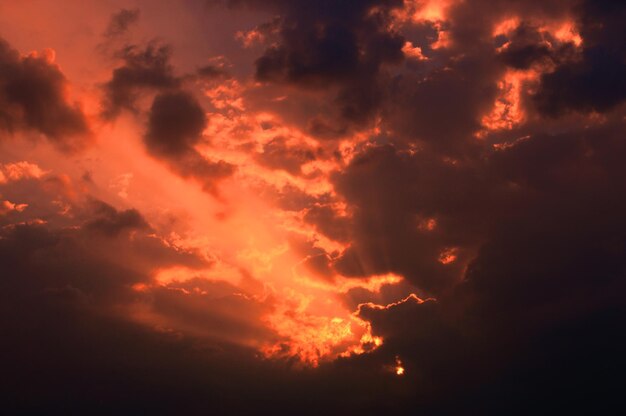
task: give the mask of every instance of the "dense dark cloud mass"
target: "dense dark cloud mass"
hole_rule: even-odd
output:
[[[579,11],[580,31],[584,41],[582,57],[576,61],[559,66],[555,71],[543,76],[541,88],[534,98],[540,110],[551,116],[555,116],[568,111],[593,112],[591,111],[603,112],[610,109],[623,101],[626,96],[626,82],[623,75],[626,70],[626,34],[623,23],[626,12],[621,1],[607,1],[585,1],[578,5]]]
[[[94,201],[93,204],[97,215],[86,223],[85,226],[88,229],[100,232],[106,235],[115,236],[126,230],[141,229],[149,228],[148,224],[137,210],[131,209],[119,212],[111,206],[99,201]]]
[[[266,82],[286,83],[309,89],[336,89],[334,99],[340,118],[351,123],[363,123],[373,116],[381,103],[384,95],[384,65],[402,63],[404,39],[400,34],[388,28],[391,10],[402,5],[402,1],[380,1],[370,0],[341,3],[326,1],[312,3],[305,1],[277,1],[263,2],[247,1],[232,1],[233,6],[242,4],[280,14],[278,20],[273,25],[278,40],[270,45],[256,61],[256,79]]]
[[[372,322],[374,332],[388,340],[377,353],[402,356],[408,372],[416,372],[416,400],[427,414],[456,414],[469,411],[479,414],[528,414],[539,404],[548,414],[562,412],[611,414],[625,405],[616,385],[626,363],[620,351],[625,347],[619,334],[624,328],[624,300],[626,231],[621,213],[625,207],[623,121],[613,125],[552,136],[539,134],[491,155],[486,165],[480,168],[489,181],[474,183],[457,179],[453,182],[474,191],[466,200],[447,203],[446,190],[451,183],[435,180],[443,188],[436,193],[445,199],[438,202],[434,217],[446,222],[460,218],[449,235],[462,234],[484,241],[453,291],[440,294],[437,301],[417,302],[411,299],[385,309],[364,306],[359,313]],[[418,188],[414,192],[396,192],[387,184],[376,188],[377,201],[391,200],[387,217],[373,212],[355,225],[376,230],[377,240],[356,241],[344,255],[365,262],[377,262],[392,271],[408,260],[397,256],[402,247],[418,247],[420,233],[404,224],[393,227],[400,209],[418,213],[419,203],[428,201],[428,192],[411,175],[394,174],[393,178],[405,177]],[[418,286],[428,288],[427,276],[442,280],[440,275],[412,266],[423,273],[418,277],[407,274]],[[394,243],[394,251],[377,242]],[[423,249],[405,258],[420,258]],[[457,188],[453,195],[462,197],[464,188]],[[375,247],[363,255],[365,243]],[[459,206],[459,212],[445,210],[451,206]],[[388,165],[377,173],[393,171]],[[373,205],[369,203],[354,202],[360,207]],[[456,240],[462,247],[471,241]],[[358,201],[351,193],[346,193],[351,200]],[[344,267],[342,258],[336,267]]]
[[[145,136],[145,142],[149,152],[169,162],[175,171],[185,177],[193,177],[199,180],[207,191],[215,191],[215,181],[233,174],[234,166],[224,161],[212,162],[206,159],[193,146],[202,140],[202,134],[207,122],[206,116],[201,106],[191,94],[183,91],[174,91],[160,94],[155,97],[149,114],[148,129]]]
[[[90,129],[86,118],[78,104],[69,102],[66,96],[67,80],[57,65],[53,63],[50,51],[39,54],[34,53],[23,57],[4,40],[0,38],[0,128],[11,133],[24,129],[34,130],[44,135],[61,150],[70,151],[82,148]]]
[[[155,98],[151,108],[146,137],[146,141],[150,150],[157,154],[175,157],[190,150],[200,139],[207,122],[206,116],[202,108],[190,94],[181,92],[159,94]]]
[[[39,225],[19,225],[3,231],[0,241],[0,261],[3,269],[0,326],[8,342],[3,342],[2,366],[5,370],[1,378],[4,413],[25,414],[55,412],[105,414],[149,411],[159,413],[172,413],[180,404],[202,392],[202,402],[208,406],[218,398],[209,386],[215,383],[225,374],[233,359],[251,361],[251,352],[227,344],[221,347],[233,352],[223,353],[191,339],[180,340],[176,335],[152,330],[121,318],[115,309],[141,299],[128,285],[149,281],[149,277],[131,264],[121,264],[104,252],[112,236],[92,237],[89,230],[77,232],[56,232]],[[178,302],[175,292],[164,290],[155,294],[154,307],[171,316],[172,302]],[[166,400],[151,405],[147,400],[155,394]],[[132,244],[124,254],[132,256],[135,249]],[[223,299],[222,309],[233,309],[226,306],[229,299]],[[122,247],[115,243],[118,258]],[[203,386],[199,391],[193,387],[196,383]]]
[[[174,281],[145,292],[134,289],[154,284],[154,270],[175,266],[200,269],[210,264],[198,252],[178,248],[160,238],[136,209],[118,210],[101,201],[89,199],[83,203],[73,203],[67,212],[57,212],[50,205],[47,215],[40,211],[47,221],[30,219],[12,224],[1,223],[0,240],[0,263],[2,270],[0,281],[0,328],[5,337],[1,362],[4,370],[0,379],[3,413],[26,414],[54,412],[106,414],[151,411],[158,414],[175,412],[181,402],[201,393],[203,404],[216,409],[237,404],[231,398],[214,408],[213,404],[221,394],[209,386],[220,385],[220,391],[234,396],[239,387],[234,381],[220,382],[243,361],[271,375],[271,370],[254,360],[254,351],[240,346],[240,340],[272,335],[257,325],[258,315],[267,306],[250,301],[240,295],[242,290],[227,284],[203,279],[180,282]],[[58,191],[48,188],[43,179],[21,178],[0,185],[0,191],[5,196],[18,197],[12,185],[34,185],[29,194],[40,196]],[[133,311],[153,311],[156,321],[150,326],[127,319]],[[177,321],[185,322],[186,330],[199,336],[187,336],[157,329]],[[153,393],[166,399],[152,405],[146,401]],[[181,292],[203,289],[189,298]],[[235,370],[231,377],[241,380],[241,370]],[[236,409],[247,408],[252,404],[247,403]],[[23,213],[27,219],[30,206]]]
[[[247,16],[232,37],[241,48],[218,56],[188,56],[201,39],[175,38],[184,55],[160,42],[130,44],[118,50],[119,63],[99,90],[103,119],[111,122],[126,111],[134,115],[132,132],[142,139],[140,149],[96,172],[81,183],[22,159],[0,156],[0,333],[2,337],[0,407],[6,414],[39,414],[398,415],[622,415],[626,408],[623,380],[626,369],[626,110],[626,2],[616,0],[466,1],[353,0],[349,1],[232,0],[227,10],[212,3],[204,12]],[[0,127],[7,131],[36,130],[63,149],[74,149],[74,137],[89,131],[84,114],[63,95],[68,81],[46,55],[22,55],[0,42]],[[128,28],[138,20],[139,9],[123,9],[114,14],[103,36],[126,42]],[[181,189],[171,189],[172,178],[146,178],[154,173],[149,156],[167,165]],[[136,178],[136,193],[117,192],[118,183]],[[216,197],[228,185],[224,199],[192,194],[194,182]],[[77,171],[96,162],[73,159],[66,170]],[[231,69],[231,60],[249,64],[247,75]],[[177,74],[179,67],[198,68],[194,74]],[[208,18],[191,13],[190,23]]]
[[[174,75],[174,67],[170,64],[171,50],[167,45],[161,45],[153,42],[142,48],[136,45],[129,45],[117,52],[124,64],[114,69],[111,78],[104,86],[105,97],[103,104],[103,116],[107,119],[113,119],[119,115],[122,110],[139,111],[136,107],[136,102],[142,91],[157,90],[175,88],[180,84],[180,80]]]
[[[330,1],[313,4],[306,2],[246,2],[257,7],[264,7],[278,9],[279,13],[284,13],[280,26],[280,44],[267,50],[256,63],[257,77],[262,80],[286,81],[304,85],[327,85],[337,82],[348,82],[356,76],[375,76],[383,63],[402,60],[403,39],[397,34],[387,31],[384,25],[391,9],[400,5],[401,1],[376,1],[366,0],[337,5]]]

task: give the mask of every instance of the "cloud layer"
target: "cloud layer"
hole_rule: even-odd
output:
[[[136,2],[121,9],[99,5],[97,13],[87,13],[77,1],[67,7],[85,20],[40,26],[50,45],[33,34],[39,18],[55,13],[52,5],[33,11],[11,5],[5,12],[22,26],[0,21],[0,56],[0,330],[4,340],[1,385],[4,410],[9,413],[154,414],[428,414],[618,414],[624,404],[619,380],[625,369],[623,332],[626,319],[626,201],[625,82],[626,56],[625,5],[618,0],[484,1],[431,0],[285,1],[238,1]]]

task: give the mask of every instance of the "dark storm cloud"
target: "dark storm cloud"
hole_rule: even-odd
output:
[[[472,135],[481,128],[480,119],[491,107],[496,97],[497,85],[495,81],[502,74],[501,69],[490,60],[470,56],[461,57],[448,67],[434,70],[426,76],[413,74],[405,74],[397,78],[391,87],[393,96],[385,112],[385,120],[400,139],[410,142],[425,143],[430,147],[454,155],[458,155],[474,151],[477,144]]]
[[[350,220],[346,217],[338,215],[331,206],[318,203],[309,208],[306,212],[303,218],[305,222],[309,223],[314,225],[318,231],[333,240],[341,242],[345,242],[349,241]]]
[[[517,27],[508,39],[502,39],[509,42],[504,51],[499,54],[500,59],[508,66],[518,69],[528,69],[535,63],[550,57],[551,53],[550,46],[545,41],[538,29],[528,24],[523,23]]]
[[[387,31],[384,26],[386,15],[392,8],[400,6],[402,1],[385,1],[365,0],[343,5],[325,1],[315,3],[305,2],[259,2],[249,1],[244,3],[275,10],[283,14],[280,29],[280,44],[270,48],[256,61],[257,77],[262,80],[286,81],[304,85],[323,86],[338,82],[345,82],[357,75],[373,71],[370,75],[375,75],[382,63],[389,62],[399,62],[402,58],[403,39],[398,35]],[[372,11],[377,6],[380,10]]]
[[[351,245],[335,263],[336,270],[348,276],[362,276],[392,272],[400,274],[423,289],[436,292],[452,284],[459,279],[466,263],[471,257],[491,219],[486,211],[513,202],[518,196],[504,184],[491,182],[481,163],[454,163],[432,153],[401,151],[390,145],[371,148],[353,160],[351,164],[334,178],[335,188],[346,200],[352,213],[351,226],[344,232],[351,236]],[[440,263],[439,258],[444,250],[455,250],[457,261],[447,264]],[[428,229],[428,220],[435,221],[433,229]],[[326,232],[321,221],[318,230]]]
[[[309,89],[337,89],[334,98],[340,117],[349,122],[362,123],[372,116],[381,103],[384,93],[382,77],[383,67],[388,64],[399,64],[403,59],[402,47],[405,41],[399,34],[388,29],[389,15],[391,10],[402,5],[402,1],[385,1],[365,0],[345,3],[325,1],[311,3],[306,1],[272,1],[268,2],[248,1],[232,1],[234,5],[244,4],[279,14],[280,18],[275,24],[278,41],[271,45],[256,62],[256,78],[261,81],[290,84]]]
[[[201,134],[206,126],[207,120],[204,110],[191,94],[184,92],[171,92],[157,95],[153,102],[150,112],[146,137],[146,143],[150,151],[160,156],[167,156],[175,158],[180,155],[190,152],[201,139]]]
[[[176,172],[184,177],[192,177],[200,181],[207,191],[215,192],[216,181],[231,175],[234,171],[234,166],[224,161],[212,162],[203,157],[194,147],[202,140],[202,133],[208,122],[204,111],[193,95],[184,91],[173,91],[160,94],[156,96],[150,109],[148,125],[144,140],[149,153],[168,162]]]
[[[553,72],[543,75],[541,82],[541,87],[534,97],[535,102],[540,111],[549,116],[558,116],[570,111],[589,112],[604,112],[613,108],[626,98],[626,81],[623,75],[626,71],[626,30],[623,24],[626,14],[626,4],[618,0],[604,0],[600,1],[583,1],[577,8],[581,35],[583,39],[583,49],[581,58],[572,62],[568,62],[560,66]]]
[[[573,202],[565,198],[552,206],[541,205],[517,222],[502,227],[482,249],[469,268],[464,282],[453,294],[421,304],[411,300],[386,309],[362,307],[361,314],[371,320],[375,333],[385,336],[386,342],[379,353],[387,355],[387,362],[397,353],[403,360],[408,373],[414,372],[418,381],[417,392],[423,385],[427,390],[426,397],[415,396],[423,404],[426,414],[453,414],[460,411],[494,414],[510,411],[513,402],[519,414],[527,413],[537,404],[552,411],[573,411],[575,415],[590,412],[610,414],[622,399],[613,382],[626,364],[620,351],[625,346],[620,336],[625,315],[623,289],[625,284],[624,225],[606,205],[612,202],[606,194],[604,200],[563,214]],[[599,210],[612,219],[598,217]]]
[[[85,146],[85,139],[90,131],[87,119],[78,104],[68,102],[66,92],[68,81],[58,67],[44,55],[31,54],[23,57],[4,40],[0,38],[0,129],[13,133],[21,129],[34,130],[46,136],[55,146],[64,151],[73,151]]]
[[[115,54],[123,61],[123,65],[114,69],[110,80],[103,86],[105,95],[103,103],[103,117],[107,119],[114,119],[124,110],[138,112],[136,102],[141,93],[177,88],[180,84],[180,79],[174,75],[174,69],[170,62],[171,50],[169,46],[152,42],[142,48],[136,45],[127,45]]]
[[[428,165],[430,178],[441,187],[434,215],[444,228],[440,232],[472,235],[480,248],[464,270],[457,270],[463,281],[423,304],[411,298],[387,308],[363,305],[359,314],[371,322],[374,333],[384,337],[386,343],[367,358],[378,365],[399,356],[414,386],[410,402],[430,415],[463,413],[498,414],[511,411],[526,415],[537,403],[551,411],[596,412],[609,415],[623,400],[613,381],[626,367],[621,351],[624,345],[619,334],[624,330],[626,270],[626,225],[621,214],[626,207],[625,185],[623,121],[619,120],[606,125],[555,135],[536,135],[490,155],[483,165],[476,165],[451,181]],[[415,184],[415,191],[405,185],[400,193],[386,182],[377,186],[365,173],[361,183],[343,190],[349,201],[372,196],[357,203],[356,227],[370,226],[364,235],[378,235],[370,244],[378,249],[358,256],[354,253],[365,244],[356,228],[352,255],[356,264],[381,262],[388,270],[401,263],[402,246],[416,249],[411,255],[423,264],[418,228],[389,227],[400,209],[416,213],[429,202],[428,188],[418,179],[420,167],[413,167],[414,177],[398,169],[391,176]],[[358,217],[370,211],[375,200],[392,200],[388,207],[367,213],[367,222]],[[422,274],[405,276],[420,288],[429,271],[422,269]],[[394,172],[397,162],[376,169],[377,173]],[[460,180],[478,171],[485,181]],[[372,161],[355,161],[367,173]],[[446,194],[449,186],[459,186],[452,195]],[[355,175],[356,167],[348,168],[348,175]],[[452,229],[445,228],[445,223],[455,223]],[[394,250],[385,247],[391,240]]]
[[[499,2],[489,9],[480,1],[456,8],[450,30],[456,44],[450,52],[437,52],[437,59],[455,58],[426,75],[404,74],[396,80],[387,121],[404,139],[428,145],[408,150],[401,145],[369,147],[333,178],[336,190],[352,212],[347,228],[351,246],[333,263],[334,270],[352,277],[390,272],[400,273],[420,290],[438,297],[420,304],[413,297],[386,308],[362,305],[359,314],[371,322],[374,332],[386,339],[382,347],[368,355],[338,364],[332,374],[341,374],[341,364],[354,373],[392,365],[399,356],[407,373],[395,388],[403,394],[372,394],[370,405],[388,409],[418,409],[427,415],[470,414],[528,414],[535,411],[610,414],[624,404],[615,382],[626,367],[622,352],[626,298],[622,295],[626,280],[626,231],[621,213],[625,207],[623,113],[609,113],[621,99],[621,81],[614,76],[623,66],[622,58],[607,61],[606,56],[624,56],[623,29],[611,24],[608,9],[620,17],[617,3],[584,3],[578,11],[599,8],[577,16],[583,20],[595,18],[595,31],[613,35],[597,42],[592,29],[582,29],[583,59],[578,62],[570,44],[554,49],[543,49],[545,35],[529,26],[517,27],[503,53],[495,53],[491,28],[502,15]],[[508,133],[510,138],[525,137],[495,151],[471,137],[495,98],[495,86],[506,66],[522,70],[545,60],[558,64],[555,72],[543,76],[535,102],[543,112],[559,116],[566,110],[606,112],[605,126],[592,123],[549,124],[533,123],[533,134],[525,136],[523,126]],[[523,17],[564,16],[555,3],[515,5]],[[441,249],[457,246],[456,260],[444,266],[437,261]],[[373,298],[354,289],[345,296],[348,305]],[[563,89],[550,96],[551,78],[561,78]],[[324,224],[330,215],[308,221]],[[431,230],[424,226],[430,218],[437,222]],[[544,101],[559,110],[549,113]],[[587,49],[600,49],[593,59]],[[317,230],[332,236],[333,228]],[[566,78],[568,71],[582,76]]]
[[[111,206],[100,201],[92,201],[94,212],[94,218],[89,220],[85,225],[86,228],[95,231],[111,236],[115,236],[127,230],[137,230],[148,229],[149,225],[139,212],[135,209],[131,209],[119,212]]]
[[[390,84],[382,110],[382,124],[390,129],[396,141],[403,141],[432,149],[456,158],[475,157],[472,153],[480,152],[480,145],[473,136],[481,130],[483,117],[492,109],[499,92],[499,84],[508,68],[525,69],[542,63],[544,68],[550,65],[571,62],[575,56],[573,44],[559,41],[545,31],[543,25],[547,22],[560,21],[571,18],[574,2],[569,0],[544,2],[526,1],[485,1],[477,0],[468,2],[452,2],[443,21],[438,23],[421,23],[418,28],[410,27],[406,29],[407,37],[413,44],[421,47],[428,61],[410,62],[395,76]],[[521,23],[512,33],[494,38],[493,31],[497,24],[514,17],[518,18]],[[433,49],[433,41],[444,36],[446,40],[445,46]],[[505,42],[509,42],[502,50],[498,50]]]

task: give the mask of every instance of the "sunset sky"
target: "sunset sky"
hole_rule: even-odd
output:
[[[617,0],[0,0],[0,414],[330,415],[437,415],[624,414],[626,309],[626,2]]]

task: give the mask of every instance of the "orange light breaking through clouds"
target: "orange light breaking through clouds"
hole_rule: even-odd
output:
[[[402,362],[398,356],[396,356],[395,361],[395,374],[399,376],[401,376],[405,374],[405,369]]]
[[[459,248],[453,247],[449,248],[446,248],[441,251],[438,258],[438,261],[442,264],[446,265],[452,263],[457,259],[458,249]]]

